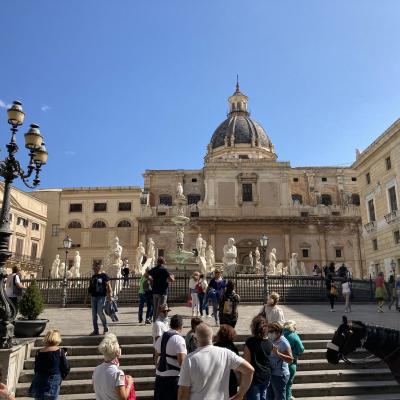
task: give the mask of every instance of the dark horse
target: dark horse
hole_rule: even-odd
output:
[[[396,380],[400,385],[400,332],[396,330],[372,325],[365,324],[359,321],[349,321],[343,315],[343,322],[335,332],[331,342],[327,346],[327,361],[332,364],[338,364],[340,359],[346,359],[343,357],[359,348],[364,348],[386,363],[390,369]]]

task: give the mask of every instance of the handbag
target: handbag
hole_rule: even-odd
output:
[[[331,285],[330,294],[334,296],[337,296],[338,294],[338,290],[336,286],[335,285]]]
[[[136,400],[136,396],[134,384],[133,382],[127,399],[128,400]],[[128,382],[126,376],[125,378],[125,387],[129,386],[128,385]]]
[[[192,301],[191,297],[188,297],[186,304],[186,306],[191,308],[192,306]]]

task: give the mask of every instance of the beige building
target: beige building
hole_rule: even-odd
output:
[[[186,215],[192,219],[190,225],[186,230],[185,247],[190,250],[196,248],[195,241],[199,232],[215,250],[216,260],[221,261],[223,247],[229,237],[235,238],[238,251],[238,263],[247,264],[249,251],[254,251],[260,237],[265,232],[270,238],[268,252],[276,248],[278,261],[288,265],[291,253],[298,253],[299,262],[304,262],[306,270],[310,273],[314,264],[323,265],[332,261],[337,264],[346,263],[357,277],[365,276],[365,265],[362,254],[358,185],[356,171],[351,168],[313,167],[292,168],[289,162],[278,161],[274,145],[260,124],[252,119],[248,110],[248,99],[237,86],[235,93],[229,99],[230,111],[227,118],[216,129],[207,148],[204,167],[198,170],[146,170],[144,176],[144,194],[148,197],[142,207],[139,223],[139,239],[145,243],[150,237],[154,239],[159,251],[166,253],[175,247],[175,228],[171,220],[174,213],[174,198],[177,185],[181,183],[189,205]]]
[[[81,275],[90,274],[93,263],[103,260],[108,253],[112,239],[117,235],[123,248],[123,257],[133,260],[134,253],[138,239],[138,227],[137,218],[140,212],[140,202],[141,188],[128,186],[126,187],[96,187],[41,190],[33,192],[31,194],[48,204],[48,224],[43,259],[46,267],[43,275],[48,276],[54,259],[58,253],[62,261],[66,258],[62,243],[64,238],[68,235],[72,238],[73,248],[68,255],[68,267],[72,266],[75,251],[79,251],[81,258]]]
[[[12,266],[17,265],[21,267],[24,276],[31,277],[40,276],[44,262],[42,255],[45,241],[45,237],[47,218],[47,204],[31,195],[13,187],[11,190],[10,205],[10,227],[12,232],[9,249],[12,253],[11,257],[7,262],[6,266],[10,273]],[[1,183],[0,188],[0,199],[3,199],[3,186]]]
[[[400,120],[398,120],[362,152],[357,152],[357,158],[352,167],[357,171],[358,182],[361,199],[361,212],[363,227],[364,252],[369,274],[374,275],[379,271],[384,271],[387,278],[391,270],[400,265],[400,215],[399,210],[400,164]]]

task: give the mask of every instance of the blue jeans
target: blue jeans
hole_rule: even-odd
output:
[[[153,314],[153,296],[151,292],[150,294],[144,293],[145,294],[139,293],[139,303],[138,318],[139,322],[143,322],[143,313],[144,305],[145,303],[147,307],[146,312],[146,320],[150,320],[152,318]]]
[[[38,400],[56,400],[58,397],[62,380],[60,374],[48,375],[47,374],[35,373],[34,377],[28,392],[30,397],[33,397]]]
[[[207,317],[209,315],[208,302],[208,298],[207,301],[204,301],[205,297],[205,293],[198,293],[199,302],[200,306],[200,315],[203,316],[203,312],[205,309]]]
[[[267,396],[267,390],[269,383],[268,381],[267,383],[259,384],[252,384],[248,390],[245,396],[245,400],[266,400]]]
[[[106,298],[101,296],[97,297],[92,296],[91,299],[92,315],[94,332],[99,334],[98,320],[97,316],[99,316],[102,323],[104,330],[108,329],[107,324],[106,317],[104,313],[104,309],[105,303]]]
[[[289,379],[289,375],[285,375],[279,376],[275,375],[271,375],[270,385],[268,386],[267,393],[267,400],[286,400],[286,385]]]

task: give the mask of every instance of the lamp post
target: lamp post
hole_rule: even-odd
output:
[[[259,240],[260,241],[260,245],[263,251],[264,255],[263,275],[264,293],[264,299],[265,299],[268,293],[268,280],[266,266],[266,252],[268,244],[268,240],[269,240],[268,236],[265,234],[263,234]]]
[[[69,250],[72,246],[72,239],[67,235],[65,239],[63,241],[63,247],[65,250],[64,274],[63,280],[62,301],[62,307],[65,308],[67,303],[67,270],[68,252]]]
[[[27,187],[32,188],[38,186],[40,182],[39,175],[42,167],[47,161],[48,155],[43,138],[40,133],[39,126],[31,123],[29,131],[24,135],[25,141],[25,146],[29,151],[29,155],[30,159],[25,173],[15,156],[19,149],[16,140],[16,135],[18,131],[18,127],[23,124],[25,115],[22,108],[22,104],[18,101],[14,101],[10,108],[7,110],[8,122],[11,126],[11,135],[10,142],[6,145],[7,151],[7,155],[5,159],[0,162],[0,176],[4,179],[3,188],[3,196],[2,205],[0,213],[0,348],[6,349],[12,347],[12,339],[14,335],[14,328],[13,324],[17,311],[9,300],[5,293],[4,286],[4,281],[7,275],[5,266],[7,261],[11,255],[9,248],[10,237],[12,233],[10,227],[10,194],[13,181],[19,176]],[[34,178],[31,185],[29,179],[34,172]]]

